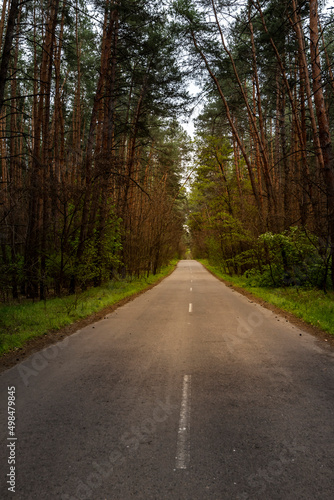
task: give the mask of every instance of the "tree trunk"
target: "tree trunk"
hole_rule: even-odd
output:
[[[326,189],[328,212],[327,214],[329,226],[330,246],[330,251],[332,259],[331,270],[332,285],[334,288],[334,160],[331,141],[330,129],[326,109],[322,86],[319,47],[318,15],[317,0],[310,0],[310,45],[313,85],[314,101],[318,123],[320,144],[323,158],[323,173],[326,185]]]
[[[10,59],[10,55],[12,47],[13,36],[14,36],[15,25],[19,12],[19,0],[12,0],[11,3],[7,23],[7,28],[3,48],[0,69],[0,115],[4,101],[5,85],[6,85],[8,68]]]

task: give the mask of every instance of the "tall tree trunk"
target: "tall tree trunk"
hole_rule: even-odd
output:
[[[3,0],[2,10],[1,14],[0,27],[0,50],[2,46],[3,29],[4,31],[5,20],[6,14],[7,0]]]
[[[19,0],[11,0],[11,3],[7,21],[7,26],[6,33],[3,46],[1,62],[0,67],[0,115],[4,101],[5,85],[6,85],[10,56],[15,29],[15,25],[19,12]]]
[[[75,267],[76,269],[83,255],[86,238],[92,233],[92,221],[97,213],[99,204],[98,195],[92,200],[92,167],[95,145],[95,159],[96,157],[96,152],[101,154],[101,150],[103,145],[103,124],[98,124],[102,118],[106,118],[104,105],[108,98],[106,91],[108,75],[108,63],[110,63],[110,56],[112,49],[112,43],[115,25],[115,20],[109,12],[109,0],[107,0],[105,6],[105,13],[101,53],[101,68],[92,110],[86,149],[86,156],[84,164],[85,182],[84,180],[85,192],[83,203],[82,215],[78,245],[76,253],[76,260]],[[71,279],[70,293],[75,293],[76,282],[75,269]],[[97,193],[101,193],[101,182],[99,182],[100,188],[96,187]]]
[[[265,133],[264,117],[263,117],[261,93],[260,88],[257,66],[256,48],[255,47],[253,25],[251,21],[251,12],[249,7],[248,11],[249,27],[251,36],[253,76],[256,90],[256,99],[253,100],[257,102],[257,106],[259,121],[259,132],[255,131],[256,125],[255,117],[253,120],[253,124],[256,135],[262,139],[257,141],[261,150],[262,158],[263,174],[267,192],[267,205],[269,216],[270,225],[274,224],[275,213],[277,216],[277,203],[276,196],[273,189],[271,176],[270,175],[270,166],[269,155]],[[256,116],[254,108],[254,113],[250,112],[252,117]]]
[[[281,56],[273,39],[270,35],[261,6],[259,0],[250,0],[257,10],[258,10],[265,33],[268,35],[270,43],[272,47],[278,63],[287,92],[294,117],[296,123],[298,136],[305,166],[307,169],[307,162],[306,145],[303,144],[303,134],[300,123],[298,111],[295,106],[294,100],[289,81],[284,64],[284,62]]]
[[[59,0],[53,0],[50,5],[50,15],[48,24],[46,30],[46,35],[43,55],[46,59],[42,62],[41,81],[42,83],[41,90],[44,94],[44,98],[41,96],[40,116],[42,125],[42,148],[41,163],[43,171],[43,190],[42,213],[41,242],[40,284],[40,299],[45,301],[46,267],[47,241],[47,235],[49,223],[50,202],[49,197],[51,190],[51,172],[52,168],[51,147],[52,138],[50,132],[50,110],[51,84],[55,43],[55,34],[58,15]]]
[[[234,59],[231,52],[227,47],[219,21],[214,0],[211,0],[213,10],[217,27],[219,31],[220,37],[223,47],[231,62],[234,74],[243,98],[248,114],[250,120],[260,149],[263,164],[264,176],[267,192],[267,196],[270,204],[273,197],[273,193],[269,173],[269,162],[267,149],[265,143],[263,142],[264,134],[264,130],[259,131],[254,114],[248,101],[248,98],[239,76]],[[253,52],[253,66],[254,72],[256,75],[256,56]],[[263,126],[263,119],[259,126]],[[252,50],[256,50],[254,46]],[[259,106],[261,106],[261,102],[260,100]],[[260,115],[262,116],[262,109]]]
[[[318,123],[320,144],[323,158],[323,173],[326,184],[327,195],[329,231],[332,262],[331,272],[332,284],[334,288],[334,162],[329,123],[326,111],[325,99],[324,98],[321,77],[321,69],[319,47],[318,12],[317,5],[317,0],[310,0],[310,45],[313,85],[314,101]]]

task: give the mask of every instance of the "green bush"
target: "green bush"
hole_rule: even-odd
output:
[[[214,236],[208,237],[206,243],[208,251],[209,262],[216,267],[220,268],[225,274],[243,276],[249,286],[258,287],[316,287],[326,289],[330,286],[329,268],[330,264],[329,250],[320,239],[302,229],[292,226],[289,230],[279,233],[265,232],[256,239],[243,237],[238,242],[236,238],[234,246],[229,252],[225,242],[225,251],[222,250],[223,246]],[[232,250],[241,249],[238,253],[233,254]]]
[[[324,281],[326,281],[329,261],[326,251],[322,256],[319,251],[317,238],[313,235],[309,235],[304,231],[296,227],[292,227],[287,231],[282,232],[284,233],[275,234],[268,232],[261,235],[258,240],[258,244],[262,253],[264,264],[258,272],[248,273],[247,278],[252,280],[256,279],[259,286],[315,286],[319,287],[324,285]],[[261,278],[256,276],[260,274]]]

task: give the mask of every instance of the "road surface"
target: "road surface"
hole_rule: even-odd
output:
[[[332,500],[334,495],[334,352],[332,348],[273,313],[227,287],[211,275],[197,261],[183,260],[171,276],[157,286],[114,312],[105,319],[84,328],[63,341],[36,354],[1,375],[1,498],[29,499],[158,500],[230,500],[237,499]],[[11,401],[15,401],[15,427],[9,437],[7,426],[7,406],[8,386]],[[14,484],[15,494],[7,490]]]

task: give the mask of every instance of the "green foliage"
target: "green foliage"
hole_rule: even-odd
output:
[[[189,217],[188,224],[192,239],[192,252],[195,257],[208,258],[209,262],[230,275],[244,275],[248,286],[279,287],[318,287],[326,290],[330,285],[329,277],[330,259],[329,251],[323,238],[318,238],[305,228],[293,227],[279,233],[268,231],[262,234],[259,230],[261,226],[253,203],[247,201],[250,197],[250,186],[243,176],[241,161],[238,166],[239,174],[238,178],[232,158],[232,152],[228,139],[201,133],[196,140],[197,168],[189,200]]]
[[[109,280],[113,274],[113,270],[120,266],[121,238],[121,220],[116,217],[114,213],[114,207],[109,206],[109,213],[101,226],[96,225],[91,234],[85,240],[81,259],[77,262],[77,256],[79,241],[79,236],[80,226],[71,226],[66,228],[71,235],[67,240],[65,245],[59,244],[58,248],[52,253],[50,252],[47,257],[46,274],[45,279],[51,289],[55,282],[59,288],[58,292],[61,293],[63,288],[67,290],[72,276],[74,276],[80,287],[85,288],[93,284],[102,283]],[[60,233],[56,234],[56,239],[61,242],[61,237],[64,232],[64,227],[59,226]],[[69,213],[74,212],[74,207],[69,207]]]
[[[207,243],[209,262],[225,270],[227,274],[231,275],[235,274],[239,275],[243,274],[244,283],[248,286],[255,287],[317,287],[326,289],[330,285],[328,271],[330,263],[328,252],[321,251],[316,237],[296,227],[292,227],[287,231],[277,234],[270,232],[265,233],[254,239],[243,237],[236,225],[235,244],[239,240],[250,247],[246,250],[235,254],[229,259],[224,259],[217,240],[208,238]],[[248,268],[245,272],[241,272],[243,268]]]
[[[113,269],[118,267],[121,263],[120,257],[121,245],[120,219],[117,219],[111,215],[109,220],[103,222],[105,225],[101,231],[96,229],[94,230],[92,239],[88,240],[85,245],[81,261],[76,269],[78,279],[84,286],[97,280],[102,283],[108,280],[113,273]]]
[[[246,177],[240,178],[243,166],[241,161],[239,165],[239,178],[235,168],[235,163],[230,142],[226,136],[221,138],[203,133],[199,135],[196,141],[196,161],[197,165],[195,177],[192,186],[192,191],[189,197],[189,217],[188,224],[192,237],[192,251],[194,256],[201,257],[206,256],[217,265],[220,261],[225,270],[231,274],[243,272],[247,267],[247,252],[254,239],[253,231],[248,229],[243,220],[255,211],[252,206],[238,196],[241,188],[247,195],[250,190],[249,182]]]
[[[296,227],[291,227],[289,231],[285,231],[279,234],[275,234],[268,232],[259,236],[257,246],[253,251],[257,254],[259,262],[258,268],[252,268],[245,273],[248,285],[257,286],[271,286],[275,287],[288,286],[297,286],[320,287],[326,285],[326,274],[328,267],[328,257],[326,255],[320,255],[317,245],[317,241],[315,237]]]
[[[192,251],[195,257],[207,257],[211,263],[230,275],[245,275],[247,285],[269,287],[320,287],[326,290],[329,285],[328,271],[330,264],[329,251],[320,239],[305,229],[293,227],[280,233],[268,232],[258,235],[258,227],[252,222],[257,220],[253,204],[246,204],[248,185],[244,182],[237,184],[231,156],[231,149],[226,138],[220,139],[202,134],[197,141],[197,169],[189,200],[190,209],[188,224],[192,238]],[[240,199],[240,189],[246,194]]]

